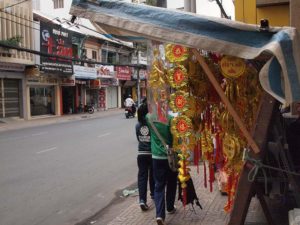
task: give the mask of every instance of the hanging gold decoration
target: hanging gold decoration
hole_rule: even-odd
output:
[[[184,47],[185,46],[171,44],[167,44],[165,48],[166,56],[167,60],[172,63],[176,62],[180,62],[184,61],[189,57],[189,53],[188,48]]]
[[[221,71],[223,75],[223,76],[230,79],[234,79],[237,78],[243,74],[244,74],[246,67],[245,61],[243,59],[231,56],[225,56],[221,59],[220,64]]]
[[[188,101],[189,94],[187,92],[181,91],[176,91],[175,93],[171,94],[170,99],[169,105],[173,112],[183,112],[188,110],[189,100]]]
[[[187,137],[191,135],[192,131],[192,124],[191,119],[186,116],[182,115],[181,116],[175,117],[171,122],[171,131],[174,136],[181,137]]]
[[[169,83],[172,88],[176,88],[177,89],[182,88],[187,86],[188,78],[187,72],[186,68],[182,65],[179,65],[169,70],[167,75]]]

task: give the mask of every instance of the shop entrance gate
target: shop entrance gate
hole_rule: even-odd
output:
[[[19,95],[20,91],[20,80],[16,79],[4,79],[0,78],[0,118],[20,116],[20,99]]]

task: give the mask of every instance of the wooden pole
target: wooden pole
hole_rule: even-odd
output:
[[[200,54],[197,49],[192,49],[192,51],[195,56],[206,74],[208,78],[212,84],[223,102],[239,128],[242,132],[251,148],[256,154],[260,152],[260,150],[257,145],[256,143],[246,128],[244,124],[239,116],[226,96],[220,85],[213,74],[209,67],[202,56]]]

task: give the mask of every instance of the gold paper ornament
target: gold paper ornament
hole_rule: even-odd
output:
[[[169,83],[172,88],[176,88],[177,89],[182,88],[186,86],[188,81],[188,76],[186,68],[182,65],[179,65],[169,70],[167,75]]]
[[[189,56],[188,48],[184,47],[185,46],[171,44],[167,44],[165,47],[166,57],[168,61],[172,63],[177,62],[181,62],[186,60]]]
[[[188,137],[191,135],[192,131],[192,124],[191,119],[186,116],[182,115],[177,117],[176,117],[172,119],[171,124],[171,130],[172,134],[178,137]]]
[[[187,92],[181,91],[176,91],[175,93],[171,94],[170,99],[169,105],[173,112],[183,112],[188,110],[188,100],[189,94]]]

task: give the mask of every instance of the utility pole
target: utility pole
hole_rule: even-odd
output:
[[[300,6],[300,1],[298,0],[290,0],[290,26],[295,27],[297,30],[298,36],[299,38],[300,32],[300,22],[299,18]]]
[[[184,11],[189,12],[191,12],[196,13],[196,0],[184,0]]]
[[[157,5],[155,6],[160,7],[167,8],[167,0],[157,0]]]

